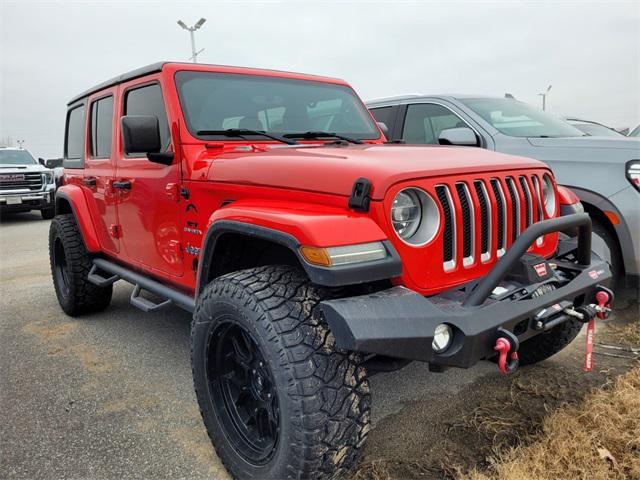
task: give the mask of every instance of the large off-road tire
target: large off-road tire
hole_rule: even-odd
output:
[[[519,348],[519,353],[520,365],[528,365],[536,363],[546,359],[557,353],[563,349],[574,340],[580,331],[583,324],[576,320],[569,320],[553,328],[547,332],[538,335],[522,343]]]
[[[283,266],[266,266],[235,272],[218,278],[208,285],[197,300],[191,333],[192,367],[197,398],[206,428],[219,457],[232,476],[238,479],[327,479],[342,476],[356,461],[364,445],[369,427],[370,403],[369,388],[361,357],[356,354],[335,349],[334,339],[317,307],[326,294],[312,284],[298,268]]]
[[[48,220],[53,219],[55,216],[55,207],[46,207],[48,208],[43,208],[41,211],[41,215],[43,219]]]
[[[595,251],[602,256],[605,261],[609,263],[612,275],[611,285],[614,290],[618,289],[622,286],[624,278],[624,265],[622,255],[617,240],[610,230],[602,221],[592,217],[592,230],[593,236],[592,245]],[[599,241],[605,245],[598,244]]]
[[[92,266],[92,261],[84,245],[82,237],[73,214],[57,215],[51,222],[49,234],[49,245],[50,261],[55,290],[60,306],[70,316],[99,311],[107,307],[111,301],[112,293],[112,286],[104,287],[99,287],[89,282],[87,277]]]

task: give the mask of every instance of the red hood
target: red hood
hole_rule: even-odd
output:
[[[263,152],[235,152],[216,155],[205,177],[212,181],[266,186],[310,191],[348,196],[356,179],[363,177],[372,181],[372,199],[382,199],[388,188],[397,182],[420,178],[426,178],[477,172],[482,173],[529,168],[547,168],[544,163],[532,159],[502,154],[478,148],[427,146],[381,145],[355,145],[347,147],[335,146],[318,147],[270,148]]]

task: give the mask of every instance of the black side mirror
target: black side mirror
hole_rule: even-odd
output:
[[[440,145],[476,146],[480,145],[474,131],[467,127],[457,127],[443,130],[440,133],[438,139]]]
[[[40,157],[38,159],[39,164],[43,165],[41,166],[46,166],[46,162],[44,158]]]
[[[162,144],[161,146],[160,132],[158,118],[152,115],[129,115],[121,117],[121,128],[125,154],[145,153],[150,161],[166,165],[170,165],[173,160],[173,153],[165,153],[161,152]]]
[[[63,159],[61,158],[53,158],[55,159],[50,159],[44,160],[44,161],[43,165],[48,168],[52,169],[56,168],[61,167],[63,163]]]

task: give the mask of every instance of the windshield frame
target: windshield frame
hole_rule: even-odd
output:
[[[31,162],[9,163],[4,163],[1,157],[0,159],[0,164],[5,165],[39,165],[35,158],[31,155],[29,151],[24,149],[8,149],[0,148],[0,153],[5,152],[19,152],[28,159],[31,159]]]
[[[551,115],[545,111],[539,110],[528,103],[513,99],[507,98],[481,97],[475,97],[473,98],[464,98],[458,99],[459,102],[474,113],[483,122],[499,133],[512,138],[580,138],[588,135],[566,122]],[[480,103],[490,103],[498,107],[502,104],[511,105],[518,105],[523,107],[523,114],[529,113],[533,113],[538,121],[541,119],[550,122],[547,124],[542,124],[544,128],[559,126],[568,132],[574,133],[573,135],[559,134],[554,135],[538,134],[518,135],[498,127],[484,114],[487,114],[476,106]]]
[[[353,100],[354,105],[359,111],[364,121],[373,131],[369,134],[355,133],[349,132],[349,136],[364,142],[378,142],[383,140],[383,135],[377,123],[359,96],[349,85],[342,83],[334,83],[327,81],[306,79],[283,76],[262,75],[251,73],[230,72],[184,69],[174,71],[173,82],[175,86],[175,92],[180,108],[180,113],[187,131],[193,138],[202,141],[232,143],[271,143],[276,142],[261,135],[245,135],[234,137],[223,135],[208,135],[198,134],[199,128],[192,124],[181,87],[182,81],[179,74],[186,73],[197,74],[205,76],[261,78],[267,81],[280,81],[290,83],[296,83],[308,85],[313,84],[323,87],[332,87],[348,94]],[[295,131],[280,131],[265,130],[268,134],[278,135],[293,134],[300,133]],[[324,143],[328,140],[335,141],[335,139],[327,138],[328,139],[308,140],[314,143]],[[327,133],[338,133],[346,136],[348,132],[336,132],[332,130]]]

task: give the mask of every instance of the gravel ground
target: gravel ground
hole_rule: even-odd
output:
[[[153,314],[143,314],[128,303],[132,287],[122,282],[116,284],[111,308],[101,313],[76,319],[65,316],[59,307],[53,289],[48,260],[47,237],[49,222],[41,220],[38,213],[9,216],[0,227],[0,342],[0,414],[3,420],[0,427],[0,477],[5,478],[93,478],[97,479],[130,478],[229,478],[215,455],[202,424],[193,392],[189,359],[189,314],[172,308]],[[446,398],[459,400],[461,395],[474,404],[483,389],[470,387],[499,377],[495,365],[483,362],[471,370],[456,370],[441,374],[429,373],[425,365],[415,363],[400,371],[372,377],[373,409],[372,453],[384,448],[385,436],[376,425],[385,425],[407,406],[420,400],[433,399],[433,415],[447,404]],[[407,425],[407,437],[419,443],[424,424]],[[545,363],[562,362],[562,354]]]

